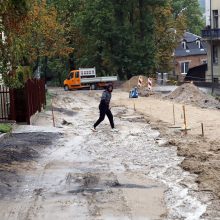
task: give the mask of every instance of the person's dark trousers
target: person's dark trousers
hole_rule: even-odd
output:
[[[99,106],[100,114],[100,116],[96,123],[94,124],[94,128],[95,128],[104,120],[105,116],[106,114],[108,118],[111,125],[111,128],[114,128],[114,125],[113,116],[109,108],[106,104],[101,103]]]

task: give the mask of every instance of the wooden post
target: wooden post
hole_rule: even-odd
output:
[[[202,135],[203,138],[204,136],[204,127],[203,123],[201,123]]]
[[[175,117],[175,107],[173,103],[173,120],[174,126],[176,122]]]
[[[55,127],[55,121],[53,107],[53,99],[51,102],[52,113],[53,127]]]
[[[134,111],[136,111],[135,102],[134,100]]]
[[[187,128],[186,115],[185,106],[183,104],[183,108],[184,122],[184,126],[185,134],[187,134]]]

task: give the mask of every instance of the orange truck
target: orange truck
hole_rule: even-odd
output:
[[[116,76],[96,77],[96,69],[94,68],[81,68],[78,70],[74,70],[70,72],[67,78],[67,79],[64,80],[64,90],[66,91],[74,89],[78,89],[89,88],[93,90],[105,87],[108,83],[112,83],[115,81],[117,81],[117,76]]]

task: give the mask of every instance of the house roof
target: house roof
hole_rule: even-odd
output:
[[[183,40],[185,40],[187,42],[191,42],[195,41],[199,39],[201,39],[201,37],[197,35],[193,34],[189,32],[185,32],[183,36]]]
[[[206,42],[201,40],[201,37],[191,33],[187,32],[185,32],[183,36],[182,40],[179,44],[177,48],[175,50],[175,56],[178,57],[192,56],[201,55],[207,55],[207,46]],[[186,42],[186,49],[183,48],[182,42]],[[198,39],[201,43],[200,44],[200,49],[197,43]]]

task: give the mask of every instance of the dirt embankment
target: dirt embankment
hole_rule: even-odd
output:
[[[182,156],[186,159],[180,164],[183,169],[189,172],[197,175],[196,183],[197,183],[199,187],[199,191],[204,194],[207,199],[206,203],[210,203],[207,210],[206,216],[210,218],[207,219],[216,219],[216,217],[220,217],[220,187],[219,183],[220,177],[220,145],[219,141],[211,140],[205,137],[202,137],[190,134],[186,135],[177,130],[172,130],[168,128],[169,124],[159,121],[150,119],[151,121],[151,126],[155,129],[159,130],[161,137],[165,138],[169,141],[166,143],[177,147],[177,152],[178,156]]]
[[[220,104],[219,100],[216,99],[210,95],[207,94],[201,91],[198,87],[193,84],[189,83],[187,83],[180,86],[175,90],[166,96],[165,95],[164,99],[173,100],[173,101],[185,104],[190,104],[203,108],[215,108],[220,109]]]
[[[135,100],[126,98],[127,94],[120,92],[116,95],[114,102],[116,104],[124,105],[130,108],[136,108],[136,110],[144,114],[146,118],[150,123],[152,128],[158,130],[163,138],[167,140],[166,144],[176,146],[178,151],[178,155],[185,157],[184,161],[181,163],[181,167],[185,170],[197,175],[196,181],[199,187],[199,192],[205,195],[206,199],[204,202],[209,205],[206,214],[206,218],[211,220],[220,218],[220,186],[219,182],[220,178],[220,128],[220,111],[216,109],[214,110],[218,105],[218,101],[207,95],[202,93],[195,88],[194,85],[187,85],[187,88],[183,86],[179,88],[168,96],[165,100],[157,99],[150,97],[141,97]],[[185,103],[189,103],[186,105],[188,122],[187,126],[191,128],[186,135],[178,129],[171,128],[173,120],[172,111],[173,104],[175,105],[176,117],[176,125],[183,126],[183,120],[182,105],[177,102]],[[205,137],[201,137],[201,122],[203,122],[205,126]],[[197,92],[191,94],[190,89]],[[189,96],[186,95],[188,92]]]

